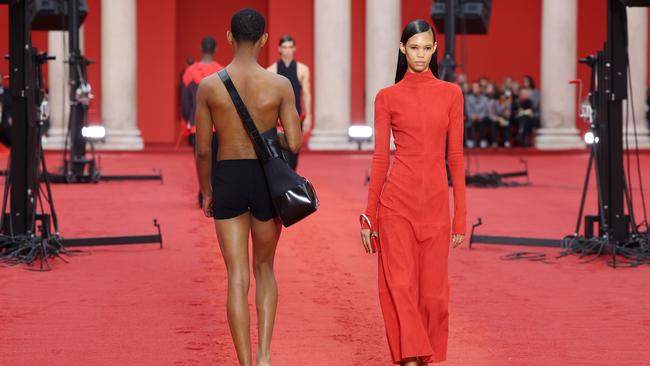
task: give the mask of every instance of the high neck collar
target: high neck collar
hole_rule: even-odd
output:
[[[411,72],[407,70],[402,80],[411,83],[415,83],[428,82],[436,80],[438,80],[433,74],[430,69],[429,70],[422,72]]]

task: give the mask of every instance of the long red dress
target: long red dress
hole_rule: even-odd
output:
[[[464,160],[463,155],[463,96],[459,86],[437,79],[431,72],[413,73],[407,71],[404,78],[396,84],[380,91],[375,99],[375,145],[366,213],[379,234],[379,296],[389,344],[394,364],[411,357],[422,357],[425,362],[440,362],[446,359],[448,332],[448,261],[450,234],[464,234],[466,217]],[[454,192],[454,214],[453,225],[450,219],[448,180],[445,163],[445,146]],[[391,170],[388,176],[390,153],[390,133],[392,129],[396,150]]]

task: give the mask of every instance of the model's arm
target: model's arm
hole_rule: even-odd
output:
[[[269,71],[273,73],[276,73],[277,75],[277,63],[273,62],[275,63],[273,63],[267,67],[267,71]]]
[[[452,233],[457,234],[464,235],[466,223],[466,201],[465,172],[463,152],[463,98],[461,90],[456,87],[452,99],[452,103],[449,116],[447,151],[447,156],[453,185],[454,205],[454,216],[452,226]]]
[[[306,65],[302,65],[303,73],[302,77],[300,81],[302,89],[302,97],[304,105],[305,114],[305,118],[303,122],[303,132],[309,132],[312,127],[312,117],[311,102],[310,79],[310,69]]]
[[[203,208],[206,216],[212,216],[211,208],[212,190],[210,179],[213,155],[212,148],[212,122],[210,110],[207,102],[207,98],[209,93],[208,87],[205,82],[201,82],[198,88],[197,95],[195,119],[196,125],[196,165],[200,188],[203,196]]]
[[[382,189],[385,181],[389,166],[390,152],[390,113],[387,99],[384,92],[380,90],[375,99],[375,124],[374,128],[375,140],[375,147],[371,167],[371,171],[368,196],[366,214],[370,219],[373,229],[377,227],[376,222],[377,210]]]
[[[290,81],[283,77],[282,79],[280,88],[282,100],[280,107],[279,116],[284,132],[285,133],[279,133],[279,142],[282,147],[289,150],[295,154],[300,150],[302,140],[302,136],[299,119],[295,105],[295,96]]]

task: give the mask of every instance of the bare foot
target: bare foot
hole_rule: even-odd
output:
[[[262,357],[258,356],[256,365],[259,366],[271,366],[270,356]]]

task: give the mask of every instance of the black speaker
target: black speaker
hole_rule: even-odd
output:
[[[29,15],[31,19],[31,28],[34,30],[68,30],[68,0],[31,0],[29,6]],[[88,9],[86,0],[79,0],[79,25],[81,25],[88,13]]]
[[[650,7],[650,0],[621,0],[622,3],[627,6],[634,7]]]
[[[440,33],[444,33],[445,25],[445,19],[446,5],[447,1],[457,1],[455,28],[456,34],[487,34],[489,26],[489,22],[491,13],[491,0],[437,0],[432,4],[431,16],[436,28]]]

